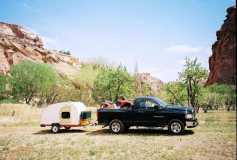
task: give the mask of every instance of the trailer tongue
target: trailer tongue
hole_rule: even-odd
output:
[[[91,120],[91,111],[82,111],[80,117],[80,126],[85,126],[90,124]]]

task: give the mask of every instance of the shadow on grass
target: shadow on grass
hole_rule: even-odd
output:
[[[191,135],[195,133],[191,130],[186,130],[180,135],[175,135],[171,134],[168,130],[154,129],[128,129],[130,130],[126,132],[121,134],[122,135],[135,135],[140,136],[138,135],[143,136],[155,136],[153,135],[158,136],[182,136]],[[100,136],[107,135],[117,135],[113,133],[111,133],[109,129],[102,129],[100,130],[92,131],[87,133],[87,135],[102,135]]]
[[[75,133],[82,133],[87,132],[87,131],[79,129],[73,129],[69,130],[61,129],[59,133],[56,134],[60,134]],[[50,131],[52,130],[47,129],[49,130],[43,130],[33,133],[35,135],[42,135],[51,134],[55,134]]]

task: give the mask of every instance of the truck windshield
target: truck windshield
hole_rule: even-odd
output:
[[[169,104],[162,100],[158,98],[154,98],[154,99],[161,107],[165,107],[169,105]]]

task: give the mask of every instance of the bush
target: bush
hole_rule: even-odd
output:
[[[59,52],[66,55],[71,55],[71,53],[68,49],[68,51],[62,50],[60,51]]]
[[[10,103],[13,104],[18,102],[14,99],[9,98],[5,98],[1,100],[0,99],[0,104],[5,104]]]
[[[206,110],[209,109],[218,109],[221,107],[226,107],[227,110],[229,110],[232,106],[234,110],[235,109],[236,103],[236,95],[235,91],[230,85],[222,84],[213,84],[213,85],[202,88],[202,95],[199,100],[202,105]]]

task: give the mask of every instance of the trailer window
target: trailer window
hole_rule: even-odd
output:
[[[70,112],[62,112],[61,117],[65,119],[69,119],[70,117]]]

